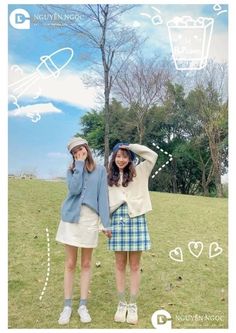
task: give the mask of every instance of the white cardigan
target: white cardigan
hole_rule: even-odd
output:
[[[145,159],[144,161],[139,164],[135,167],[136,173],[136,177],[133,177],[133,181],[129,182],[128,186],[124,187],[120,184],[118,187],[114,185],[108,187],[109,193],[109,198],[110,212],[112,213],[121,205],[126,202],[128,206],[128,212],[130,217],[135,217],[146,213],[152,209],[150,197],[148,189],[148,179],[155,164],[158,156],[156,152],[153,151],[145,146],[137,144],[129,144],[127,148],[135,153]]]

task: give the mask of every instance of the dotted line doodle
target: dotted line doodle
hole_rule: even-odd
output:
[[[169,157],[168,161],[166,162],[160,167],[159,168],[152,176],[152,178],[156,178],[154,177],[167,165],[173,160],[173,156],[167,152],[165,151],[157,145],[154,143],[152,143],[155,148],[156,148],[166,155],[170,156]]]
[[[41,301],[46,290],[49,278],[50,272],[50,240],[48,228],[46,228],[47,245],[47,254],[48,258],[47,259],[47,270],[44,286],[43,288],[40,296],[39,299]]]

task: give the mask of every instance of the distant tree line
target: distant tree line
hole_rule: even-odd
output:
[[[149,107],[143,112],[142,119],[140,116],[143,106],[140,101],[136,100],[128,106],[124,106],[122,102],[113,97],[110,107],[110,129],[109,144],[110,148],[119,141],[138,142],[146,145],[155,150],[153,142],[166,151],[173,155],[173,160],[156,176],[150,179],[150,190],[186,194],[209,195],[223,197],[223,190],[220,177],[227,171],[228,161],[228,131],[228,106],[227,101],[223,101],[210,80],[205,85],[199,84],[193,89],[185,93],[183,86],[179,84],[166,81],[165,90],[159,103],[150,103]],[[104,117],[104,111],[92,110],[81,117],[82,132],[77,134],[82,135],[88,140],[91,147],[100,155],[104,155],[104,132],[105,128]],[[168,157],[163,153],[157,151],[159,157],[153,173],[166,162]],[[142,128],[140,137],[140,123]]]

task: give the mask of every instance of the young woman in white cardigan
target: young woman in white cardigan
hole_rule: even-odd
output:
[[[138,314],[136,302],[140,284],[140,262],[142,251],[150,250],[150,238],[145,214],[152,209],[148,188],[148,180],[157,159],[157,154],[150,149],[142,145],[118,143],[114,146],[108,172],[108,179],[109,201],[111,216],[111,220],[112,236],[109,240],[108,246],[110,250],[115,251],[115,262],[116,284],[119,302],[114,319],[117,322],[126,322],[132,324],[138,323]],[[125,292],[125,286],[126,268],[128,259],[130,268],[130,295],[129,304],[126,303]],[[136,154],[145,160],[135,166],[134,161]]]

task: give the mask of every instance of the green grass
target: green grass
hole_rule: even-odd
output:
[[[93,320],[89,325],[81,324],[76,312],[79,295],[79,264],[78,266],[74,289],[73,315],[70,324],[64,328],[152,328],[151,317],[156,310],[163,308],[170,312],[172,317],[172,327],[177,328],[227,328],[227,203],[227,199],[222,199],[151,192],[153,210],[147,215],[152,243],[152,250],[142,254],[142,277],[140,293],[138,298],[139,314],[139,323],[136,327],[125,324],[119,324],[112,322],[117,303],[114,274],[114,254],[106,249],[106,237],[100,233],[99,244],[93,255],[93,272],[89,297],[89,309]],[[59,328],[57,321],[63,305],[63,286],[64,252],[63,245],[56,243],[55,236],[60,217],[60,206],[66,195],[66,185],[62,182],[49,182],[37,180],[9,180],[9,328]],[[50,274],[46,291],[40,302],[39,297],[44,286],[47,269],[47,247],[46,228],[49,228],[51,261]],[[204,245],[203,251],[200,257],[196,258],[189,253],[188,246],[188,241],[202,241]],[[223,253],[215,258],[208,259],[208,245],[214,241],[218,242],[223,249]],[[169,251],[179,246],[183,249],[184,262],[175,262],[169,258]],[[96,268],[95,261],[101,261],[101,267]],[[196,315],[202,319],[191,319]]]

